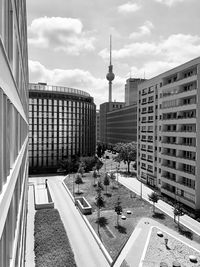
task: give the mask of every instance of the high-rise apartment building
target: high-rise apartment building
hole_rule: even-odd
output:
[[[33,172],[54,171],[59,168],[59,161],[64,158],[68,158],[73,155],[86,156],[91,156],[95,154],[96,140],[96,106],[93,101],[93,98],[86,92],[76,89],[58,86],[52,86],[42,83],[37,84],[30,84],[29,87],[29,169],[31,173]]]
[[[132,105],[137,103],[138,87],[138,86],[141,82],[145,81],[145,79],[135,78],[130,78],[126,80],[125,89],[125,105],[127,106]]]
[[[200,121],[199,115],[200,113],[200,91],[199,87],[200,81],[200,58],[195,59],[162,74],[151,79],[139,85],[138,114],[138,177],[142,181],[152,186],[159,188],[162,193],[178,201],[195,210],[200,210],[200,166],[198,162],[200,155]]]
[[[28,162],[27,158],[28,154],[28,121],[27,117],[28,105],[28,66],[27,43],[26,12],[26,6],[24,0],[19,1],[3,0],[0,3],[0,266],[5,267],[20,267],[24,266],[25,256],[25,239],[27,204],[27,188]]]

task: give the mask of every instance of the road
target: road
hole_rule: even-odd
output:
[[[135,178],[130,178],[119,175],[118,178],[120,183],[122,184],[139,195],[142,195],[142,198],[148,201],[149,201],[148,196],[152,191],[152,190],[145,185],[141,183]],[[184,215],[180,217],[180,223],[197,234],[200,235],[200,223],[190,217],[186,215]],[[171,217],[174,218],[173,207],[161,200],[160,199],[156,205],[157,209],[158,208],[167,214]]]
[[[73,202],[62,184],[61,178],[56,177],[48,178],[48,183],[52,196],[52,198],[55,204],[55,207],[59,212],[64,225],[74,253],[76,264],[81,267],[85,266],[90,267],[105,267],[109,266],[109,265],[103,254],[86,225],[81,216],[79,212],[76,208]]]

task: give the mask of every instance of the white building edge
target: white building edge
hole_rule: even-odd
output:
[[[0,3],[0,266],[5,267],[11,266],[15,267],[20,266],[24,266],[25,256],[26,215],[27,211],[27,188],[28,166],[27,160],[28,138],[28,121],[27,117],[28,105],[28,66],[27,43],[26,10],[25,0],[16,1],[12,0],[1,0]]]
[[[138,177],[141,181],[159,189],[164,194],[197,211],[200,210],[200,120],[200,57],[199,57],[146,81],[139,85],[138,94],[138,132],[137,136],[138,140],[138,165],[137,167]]]

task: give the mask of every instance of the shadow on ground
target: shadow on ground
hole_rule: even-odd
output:
[[[156,218],[159,219],[164,220],[165,218],[165,214],[157,212],[156,212],[151,216],[156,219]]]

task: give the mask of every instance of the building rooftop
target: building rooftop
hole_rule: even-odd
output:
[[[63,93],[74,94],[83,96],[90,97],[90,94],[81,90],[68,87],[60,86],[56,86],[48,85],[45,83],[37,83],[39,84],[33,83],[29,83],[29,90],[36,90],[43,91],[58,92]]]

